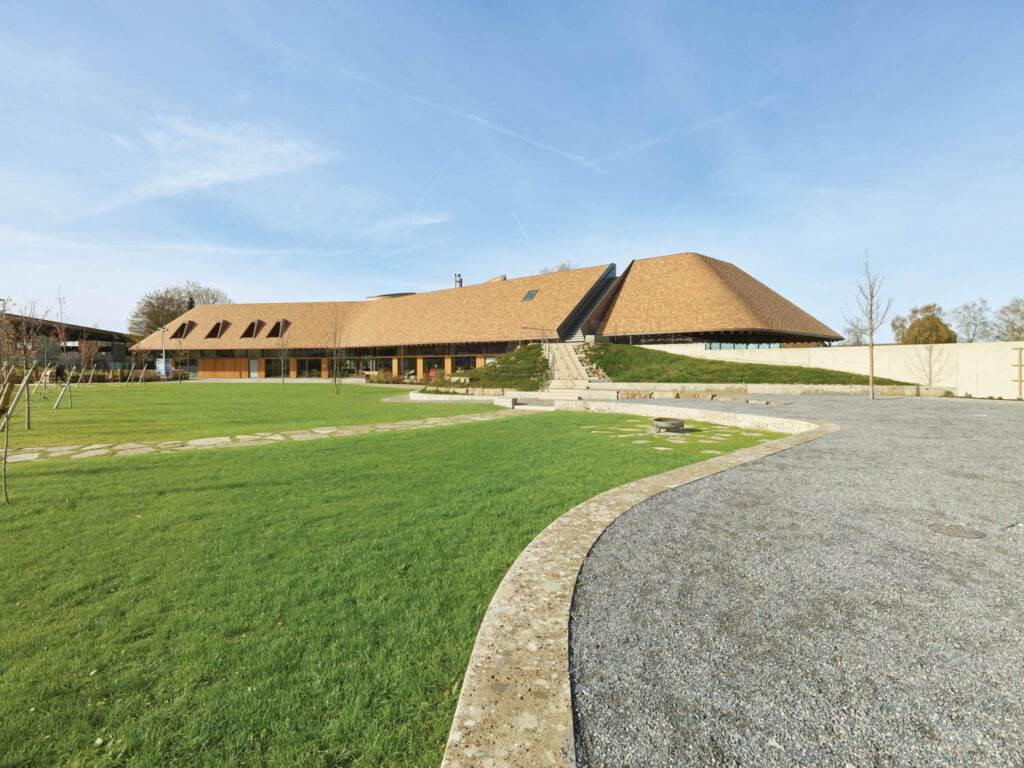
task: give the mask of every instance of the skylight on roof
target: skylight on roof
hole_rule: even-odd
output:
[[[227,325],[227,321],[222,320],[215,323],[211,330],[207,333],[206,338],[210,338],[219,339]]]
[[[266,336],[269,338],[280,338],[286,329],[287,325],[287,321],[282,319],[277,321],[276,321]]]
[[[191,321],[186,321],[181,323],[175,331],[170,336],[171,339],[183,339],[191,329]]]
[[[537,294],[539,290],[529,290],[525,295],[521,301],[528,301],[533,299]]]
[[[262,320],[255,320],[250,322],[241,335],[241,338],[254,338],[258,335],[264,324]]]

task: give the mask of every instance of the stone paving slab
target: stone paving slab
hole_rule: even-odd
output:
[[[175,440],[114,444],[96,444],[88,446],[58,446],[46,448],[23,448],[9,453],[8,463],[45,461],[62,458],[82,459],[109,456],[132,456],[159,452],[166,453],[189,450],[203,450],[264,445],[285,441],[303,441],[341,437],[352,435],[437,428],[446,426],[526,415],[525,411],[501,410],[474,414],[462,414],[453,416],[365,425],[354,425],[346,427],[318,427],[305,430],[289,430],[278,433],[262,432],[232,436],[219,436],[198,438],[187,441]]]

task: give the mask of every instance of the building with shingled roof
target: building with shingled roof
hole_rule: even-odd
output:
[[[352,375],[389,371],[395,378],[423,380],[482,365],[522,344],[543,341],[582,341],[586,338],[606,339],[620,343],[688,343],[734,347],[827,344],[843,337],[732,264],[692,252],[632,261],[619,276],[615,263],[506,280],[504,276],[482,283],[423,293],[388,294],[354,302],[318,302],[200,305],[134,345],[133,352],[167,352],[195,378],[328,377],[329,359],[340,357],[343,372]]]

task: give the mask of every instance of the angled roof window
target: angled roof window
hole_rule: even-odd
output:
[[[282,319],[275,322],[268,333],[266,338],[279,338],[283,335],[287,328],[288,324],[287,320]]]
[[[224,319],[215,323],[206,336],[207,340],[211,338],[219,339],[228,324]]]
[[[537,294],[539,290],[529,290],[525,295],[521,301],[528,301],[533,299]]]
[[[180,324],[170,336],[171,339],[183,339],[191,331],[194,324],[192,321],[185,321]]]
[[[265,325],[263,321],[259,320],[255,320],[250,322],[241,335],[241,338],[255,338]]]

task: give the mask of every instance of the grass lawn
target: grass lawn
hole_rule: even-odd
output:
[[[589,347],[587,355],[591,363],[597,365],[612,381],[625,382],[789,384],[827,384],[850,385],[868,384],[868,376],[826,369],[793,366],[730,362],[692,357],[627,345],[599,343]],[[875,376],[875,385],[900,385],[908,383]]]
[[[345,384],[337,396],[331,383],[246,384],[194,383],[150,383],[126,387],[118,385],[97,385],[72,390],[73,407],[69,409],[64,400],[57,411],[52,410],[59,390],[50,387],[44,400],[40,389],[32,406],[32,430],[25,432],[22,405],[12,420],[11,448],[145,441],[178,440],[329,426],[342,426],[434,417],[494,410],[493,406],[482,404],[388,403],[382,399],[405,394],[405,389]]]
[[[584,413],[545,413],[492,422],[228,450],[16,464],[9,468],[13,503],[0,511],[0,765],[263,766],[438,766],[478,625],[498,583],[521,550],[551,520],[600,491],[652,474],[774,437],[701,424],[674,444],[666,437],[646,442],[647,419]],[[172,386],[137,389],[131,397],[157,397]],[[213,432],[232,432],[226,405]],[[193,435],[196,420],[166,423]],[[235,387],[258,399],[265,385]],[[341,408],[318,422],[344,423]],[[203,384],[213,403],[229,397]],[[126,411],[130,431],[145,426]],[[292,387],[309,397],[311,384]],[[356,394],[337,399],[353,405]]]

